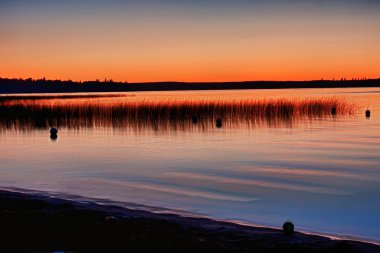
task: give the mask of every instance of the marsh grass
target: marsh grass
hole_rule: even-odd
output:
[[[105,97],[103,98],[70,98],[60,99],[56,98],[28,99],[15,99],[9,98],[0,100],[0,128],[24,130],[39,128],[45,129],[53,126],[60,128],[72,128],[115,127],[120,128],[127,127],[135,129],[151,128],[155,130],[204,129],[214,127],[217,118],[223,119],[223,127],[236,127],[244,125],[250,127],[256,127],[263,124],[275,127],[284,125],[289,126],[300,120],[328,117],[334,117],[352,114],[356,112],[356,105],[346,100],[338,98],[283,99],[196,99],[186,98],[164,99],[124,97],[116,98]],[[332,108],[336,108],[336,115],[331,114]]]

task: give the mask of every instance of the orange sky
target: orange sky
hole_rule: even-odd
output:
[[[273,5],[266,8],[234,9],[229,12],[230,5],[220,9],[201,12],[181,8],[149,10],[111,9],[103,12],[104,7],[97,6],[97,11],[81,11],[70,13],[58,12],[52,5],[46,10],[30,10],[12,6],[7,13],[0,18],[0,77],[34,78],[88,80],[111,78],[117,81],[137,82],[142,81],[230,81],[253,80],[295,80],[355,78],[359,77],[380,78],[380,17],[378,10],[372,11],[366,8],[358,10],[345,9],[337,12],[333,9],[285,9],[277,10]]]

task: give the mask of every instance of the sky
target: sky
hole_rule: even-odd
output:
[[[308,80],[352,78],[380,78],[380,0],[192,0],[97,0],[67,1],[49,0],[0,0],[0,77],[15,78],[37,78],[82,80],[109,79],[132,82],[167,81],[235,81],[258,80]]]

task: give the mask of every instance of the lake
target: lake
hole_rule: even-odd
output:
[[[196,100],[221,99],[225,100],[264,99],[341,98],[357,105],[357,112],[342,116],[323,115],[271,122],[267,120],[226,122],[220,127],[214,126],[214,118],[206,123],[199,122],[162,124],[112,123],[94,121],[90,124],[66,121],[58,127],[58,140],[49,139],[49,129],[44,125],[29,124],[27,128],[18,122],[7,127],[4,122],[0,128],[0,185],[1,189],[34,192],[83,201],[91,200],[100,203],[114,203],[127,207],[147,209],[158,212],[172,212],[184,215],[198,215],[248,224],[280,227],[285,220],[292,220],[298,230],[380,242],[380,203],[378,199],[380,192],[380,88],[353,88],[349,89],[307,89],[153,92],[128,93],[121,97],[112,96],[85,98],[85,102],[95,100],[101,108],[114,101],[133,99],[169,100],[187,97]],[[364,111],[371,109],[371,118],[365,118]],[[56,98],[54,104],[65,99]]]

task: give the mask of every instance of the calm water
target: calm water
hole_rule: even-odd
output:
[[[269,124],[235,126],[216,128],[159,130],[145,127],[141,129],[123,127],[60,128],[58,141],[51,141],[47,129],[33,129],[26,131],[15,129],[0,130],[0,186],[5,189],[14,188],[41,191],[46,193],[79,196],[113,201],[128,206],[134,204],[193,213],[217,218],[271,226],[281,226],[285,220],[292,219],[298,228],[307,231],[356,237],[380,241],[380,160],[380,89],[361,89],[324,89],[253,91],[223,91],[144,93],[133,93],[138,97],[184,97],[201,98],[220,97],[224,99],[276,97],[294,98],[331,96],[347,98],[361,106],[358,114],[338,118],[326,117],[304,120],[287,124],[273,126]],[[368,108],[372,110],[372,116],[369,120],[364,117],[364,111]]]

